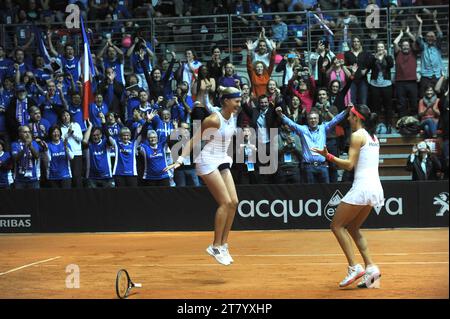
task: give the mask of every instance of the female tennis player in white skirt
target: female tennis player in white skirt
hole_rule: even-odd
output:
[[[381,274],[379,269],[373,262],[369,254],[367,242],[359,229],[368,216],[374,206],[384,206],[384,192],[379,177],[378,169],[379,163],[379,141],[374,134],[377,122],[377,115],[364,105],[351,107],[348,119],[352,129],[351,140],[348,159],[341,159],[330,154],[326,148],[322,150],[314,148],[312,150],[326,157],[327,160],[346,170],[354,170],[354,181],[352,187],[342,200],[337,209],[331,224],[331,228],[345,254],[349,264],[347,276],[340,282],[339,287],[345,287],[355,282],[358,278],[363,277],[358,284],[358,288],[379,288]],[[356,263],[351,241],[348,234],[352,237],[362,256],[365,264],[365,268]]]
[[[206,107],[213,113],[202,121],[201,129],[186,145],[177,161],[166,168],[166,170],[175,169],[182,165],[184,158],[188,156],[194,144],[200,145],[202,136],[209,140],[195,160],[196,166],[196,172],[203,180],[219,206],[216,212],[213,244],[206,249],[207,253],[214,257],[221,264],[226,265],[230,265],[233,261],[228,248],[228,236],[231,229],[238,203],[238,199],[233,178],[230,171],[232,163],[232,159],[227,153],[232,138],[236,131],[236,116],[241,104],[241,91],[232,87],[219,88],[221,108],[214,107],[209,105],[209,101],[205,101]]]

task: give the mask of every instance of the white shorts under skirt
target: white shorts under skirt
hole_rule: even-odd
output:
[[[224,158],[220,161],[218,161],[211,163],[206,163],[202,162],[196,163],[196,173],[198,176],[207,175],[211,173],[215,170],[222,164],[229,163],[231,168],[233,161],[229,156]]]

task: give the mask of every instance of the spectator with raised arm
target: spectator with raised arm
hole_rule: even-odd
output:
[[[258,61],[254,64],[253,64],[250,53],[252,45],[252,41],[247,41],[246,45],[247,47],[247,72],[251,83],[252,95],[255,99],[262,95],[266,93],[266,89],[274,68],[276,51],[274,49],[271,54],[270,61],[267,68],[265,63],[261,61]]]
[[[80,57],[76,57],[74,47],[70,44],[64,44],[64,54],[59,54],[55,49],[53,45],[52,40],[53,32],[48,30],[47,37],[49,45],[49,53],[53,56],[57,58],[61,62],[61,66],[64,73],[71,73],[72,77],[75,82],[80,79],[81,71]]]
[[[177,77],[178,83],[185,82],[188,84],[188,87],[186,99],[187,104],[192,108],[194,100],[192,98],[192,93],[191,91],[192,85],[197,76],[199,68],[204,64],[197,60],[194,51],[188,48],[185,52],[186,61],[181,63],[177,71]]]
[[[271,64],[272,51],[276,49],[276,44],[270,40],[266,36],[265,29],[263,26],[260,33],[258,38],[255,42],[248,40],[246,44],[247,48],[247,58],[249,54],[253,64],[259,61],[263,62],[267,68]]]
[[[314,78],[310,73],[308,67],[301,68],[297,67],[294,71],[294,75],[289,82],[288,87],[288,93],[293,96],[297,96],[301,101],[302,108],[307,110],[305,111],[309,113],[313,105],[315,93],[316,85]]]
[[[321,155],[312,151],[311,148],[323,149],[326,144],[327,133],[346,117],[348,111],[344,110],[333,118],[330,122],[323,122],[319,125],[319,111],[313,108],[307,117],[308,125],[300,125],[295,123],[282,113],[282,108],[278,107],[276,111],[281,118],[283,124],[287,124],[295,133],[299,135],[302,146],[302,165],[306,180],[306,183],[329,183],[330,181],[329,177],[328,164],[325,158]]]
[[[422,28],[423,22],[420,16],[416,14],[416,18],[419,23],[418,31],[417,42],[421,51],[420,90],[420,97],[424,95],[426,87],[435,85],[443,73],[444,69],[442,55],[441,42],[443,38],[443,34],[437,19],[437,11],[433,10],[433,22],[437,32],[437,34],[432,31],[428,32],[427,33],[424,40],[422,33]]]
[[[412,173],[412,181],[423,180],[438,180],[438,177],[441,170],[441,165],[439,161],[435,155],[431,153],[430,149],[426,142],[423,141],[413,146],[412,151],[410,155],[407,160],[406,170],[411,171]]]
[[[119,115],[121,119],[125,119],[125,107],[122,102],[123,101],[124,87],[120,81],[118,81],[117,74],[112,67],[108,67],[105,71],[105,79],[98,85],[97,93],[101,94],[104,98],[104,103],[108,106],[108,110],[115,113]]]
[[[410,31],[409,25],[404,33],[402,29],[400,33],[394,41],[395,63],[396,73],[395,84],[397,99],[397,109],[400,118],[407,115],[412,115],[416,113],[415,106],[417,103],[418,97],[417,74],[416,72],[417,68],[417,55],[416,38]],[[408,37],[410,39],[403,38],[405,33]]]
[[[83,137],[82,144],[85,153],[86,163],[86,184],[88,188],[114,188],[115,184],[112,175],[112,170],[109,152],[110,147],[112,146],[107,138],[103,136],[102,129],[101,127],[94,127],[92,123],[88,120],[88,127]]]
[[[376,52],[372,57],[368,65],[371,72],[370,88],[371,102],[370,109],[380,115],[383,108],[384,112],[384,122],[387,129],[387,134],[391,134],[393,125],[392,120],[393,115],[392,104],[392,88],[393,86],[391,78],[391,70],[394,65],[394,60],[392,56],[388,55],[384,42],[378,42]]]
[[[191,88],[191,92],[196,101],[201,101],[199,102],[205,103],[205,96],[208,95],[209,99],[213,101],[215,99],[216,85],[215,78],[210,75],[208,67],[204,65],[201,65],[198,71],[198,74],[196,78],[193,82]]]
[[[284,95],[285,94],[287,93],[287,89],[289,82],[289,80],[293,77],[295,68],[300,68],[302,67],[298,53],[294,50],[290,50],[287,54],[285,54],[283,58],[277,66],[275,71],[278,72],[283,72],[282,81],[281,91]]]
[[[147,82],[145,78],[144,69],[141,64],[144,63],[147,68],[148,72],[152,72],[152,66],[151,61],[153,57],[153,49],[151,44],[144,39],[140,37],[136,37],[133,43],[130,47],[127,52],[127,57],[131,57],[131,62],[133,73],[138,77],[139,81],[138,85],[145,90],[148,90],[148,86]]]
[[[144,186],[163,186],[170,187],[170,178],[169,173],[164,171],[168,164],[165,152],[166,150],[166,146],[158,141],[158,135],[155,130],[151,130],[147,132],[147,141],[141,142],[140,146],[139,151],[144,158],[145,162],[145,170],[142,178]]]
[[[123,51],[112,42],[111,38],[109,38],[106,43],[104,47],[102,48],[98,54],[98,58],[102,60],[103,64],[103,68],[105,71],[109,68],[113,69],[116,75],[116,80],[125,86],[124,61],[124,55]],[[103,58],[105,51],[107,52],[106,56],[107,57]]]

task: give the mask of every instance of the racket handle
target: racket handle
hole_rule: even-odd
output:
[[[142,284],[140,283],[134,283],[133,285],[135,286],[133,287],[140,288],[142,287]]]

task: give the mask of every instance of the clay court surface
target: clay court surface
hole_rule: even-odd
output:
[[[0,235],[0,298],[115,298],[115,275],[120,268],[126,268],[135,282],[142,283],[142,288],[134,289],[130,299],[164,299],[255,298],[330,299],[377,298],[449,298],[449,228],[427,229],[364,230],[374,259],[382,271],[381,289],[359,289],[354,286],[341,290],[336,285],[346,274],[346,261],[331,231],[232,231],[230,239],[230,251],[235,261],[231,266],[222,266],[206,253],[205,249],[212,239],[212,232],[165,232],[143,233]],[[66,287],[66,267],[71,264],[78,265],[80,272],[80,288],[70,289]],[[362,261],[361,256],[357,255],[358,261]]]

